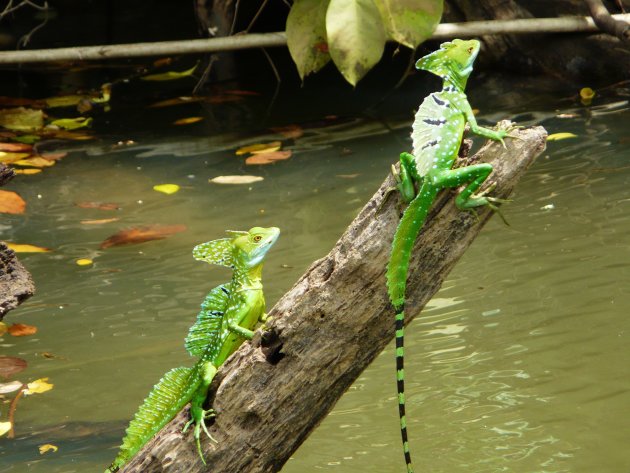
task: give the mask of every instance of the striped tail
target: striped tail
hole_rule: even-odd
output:
[[[434,200],[438,190],[425,180],[417,196],[409,205],[405,211],[396,231],[392,245],[392,250],[386,273],[389,298],[395,309],[396,351],[397,384],[400,424],[404,455],[407,469],[407,473],[414,473],[409,448],[405,412],[404,373],[404,313],[406,282],[411,253],[416,238],[425,222],[428,212]]]

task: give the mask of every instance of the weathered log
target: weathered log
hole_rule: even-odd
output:
[[[0,242],[0,320],[2,320],[5,314],[9,311],[15,308],[26,299],[34,294],[35,288],[30,274],[18,260],[14,252],[7,247],[3,242]],[[14,176],[13,170],[0,163],[0,187],[7,182]]]
[[[187,417],[186,408],[151,441],[122,471],[130,472],[276,472],[332,408],[346,390],[394,336],[394,315],[386,294],[384,274],[393,235],[399,219],[400,202],[393,196],[377,211],[385,192],[394,182],[389,176],[362,210],[327,256],[315,262],[269,313],[273,316],[263,337],[259,331],[250,344],[246,343],[223,365],[210,389],[210,402],[218,415],[209,430],[218,443],[213,443],[204,438],[203,445],[208,467],[204,467],[197,454],[191,434],[180,434]],[[407,309],[408,321],[416,316],[437,290],[448,273],[491,216],[489,209],[480,209],[478,218],[454,207],[453,190],[440,193],[417,242],[410,267]],[[544,149],[546,133],[541,127],[512,131],[518,139],[507,139],[507,149],[496,143],[486,144],[473,159],[491,162],[495,169],[490,179],[497,184],[493,194],[504,199],[510,194],[520,176]],[[395,372],[392,358],[392,378],[384,381],[390,383],[395,394]],[[397,416],[397,407],[392,403],[392,416]]]

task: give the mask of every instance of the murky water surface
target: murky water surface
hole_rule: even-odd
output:
[[[399,152],[409,148],[410,113],[426,92],[410,86],[391,97],[391,102],[408,105],[370,116],[356,112],[344,118],[325,116],[336,112],[334,99],[323,106],[312,96],[311,106],[282,96],[270,118],[262,97],[226,109],[243,124],[230,128],[212,107],[191,104],[179,109],[124,109],[96,119],[99,140],[70,146],[70,155],[40,175],[18,177],[6,189],[19,192],[29,204],[25,216],[1,216],[0,239],[49,247],[53,252],[20,256],[36,281],[38,294],[4,320],[38,326],[36,336],[0,339],[2,353],[27,359],[29,368],[16,377],[25,382],[48,376],[54,390],[21,399],[16,414],[16,440],[0,439],[0,472],[100,472],[114,456],[126,423],[158,378],[170,368],[190,362],[182,343],[206,291],[229,278],[229,271],[193,261],[190,249],[197,243],[221,237],[224,230],[270,225],[281,227],[283,235],[268,256],[264,278],[270,307],[314,260],[326,254],[387,173]],[[407,389],[411,447],[419,472],[532,472],[615,473],[630,471],[630,349],[629,338],[630,216],[630,112],[627,88],[609,89],[586,108],[544,82],[514,88],[502,80],[478,82],[469,93],[485,124],[509,117],[523,124],[543,124],[551,132],[573,132],[579,137],[552,143],[520,183],[513,201],[503,209],[511,227],[493,219],[447,279],[441,291],[408,330]],[[286,465],[283,472],[403,472],[396,407],[393,346],[389,346],[342,398],[336,408]],[[99,243],[120,229],[149,224],[184,224],[188,230],[164,240],[99,250]],[[280,138],[294,154],[291,159],[268,166],[248,166],[233,152],[241,145]],[[224,186],[208,183],[209,177],[252,173],[265,179],[252,185]],[[304,136],[285,139],[266,127],[291,123],[304,125]],[[175,118],[202,114],[207,120],[183,129],[169,125]],[[74,204],[86,201],[116,202],[120,210],[84,209]],[[152,191],[153,184],[178,183],[183,189],[171,196]],[[117,217],[117,222],[87,226],[82,220]],[[40,455],[37,446],[49,443],[59,447],[59,452]],[[92,258],[95,264],[83,268],[74,263],[79,258]],[[5,421],[9,405],[0,403],[0,414]],[[130,139],[136,144],[113,146],[116,142]],[[308,92],[295,93],[304,101]]]

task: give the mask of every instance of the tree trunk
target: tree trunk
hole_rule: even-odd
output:
[[[355,219],[328,255],[314,263],[291,289],[283,296],[270,313],[273,318],[268,324],[269,331],[263,336],[258,331],[251,343],[244,344],[221,368],[210,390],[210,403],[218,415],[209,430],[218,443],[202,440],[208,467],[204,467],[197,454],[191,434],[180,434],[188,413],[186,408],[151,441],[122,471],[130,472],[276,472],[328,413],[346,390],[394,337],[394,313],[387,296],[384,275],[393,235],[399,220],[400,200],[392,195],[378,212],[385,190],[394,184],[389,176]],[[479,210],[479,218],[454,207],[454,190],[440,193],[416,243],[410,267],[407,292],[407,322],[420,312],[492,214],[488,208]],[[525,170],[545,148],[546,131],[540,127],[511,131],[517,138],[507,138],[507,149],[496,143],[486,144],[474,158],[493,163],[494,169],[491,180],[498,184],[492,194],[503,199],[508,196]],[[392,357],[392,376],[382,382],[390,382],[395,393],[395,365]],[[397,405],[392,401],[392,416],[397,416]],[[392,451],[392,461],[398,461],[399,454]]]

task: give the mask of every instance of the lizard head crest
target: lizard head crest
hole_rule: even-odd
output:
[[[478,54],[480,47],[479,41],[475,40],[466,40],[454,39],[453,41],[442,43],[439,49],[425,56],[416,62],[416,68],[428,71],[442,78],[461,90],[465,88],[466,82],[472,71],[474,62]]]

